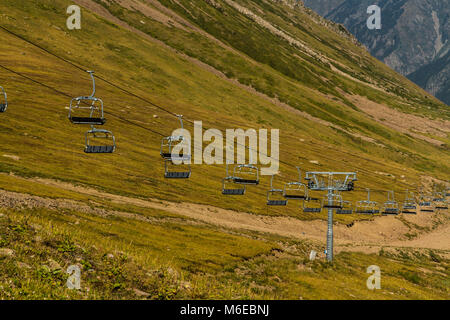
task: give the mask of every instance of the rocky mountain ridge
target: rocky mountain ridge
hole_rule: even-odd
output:
[[[407,77],[447,104],[450,104],[450,93],[448,87],[450,76],[450,69],[448,55],[450,48],[449,36],[450,32],[450,6],[447,1],[429,0],[381,0],[377,1],[369,0],[305,0],[304,4],[326,18],[344,25],[360,42],[364,44],[373,55],[401,74]],[[382,30],[369,30],[366,25],[368,16],[367,7],[373,4],[378,5],[381,9]]]

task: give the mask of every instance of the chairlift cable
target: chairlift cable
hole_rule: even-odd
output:
[[[32,82],[48,89],[68,98],[72,98],[72,96],[64,92],[49,85],[43,83],[30,77],[19,72],[13,70],[7,67],[0,64],[0,68],[1,68],[28,80]],[[165,135],[157,131],[144,126],[110,112],[106,111],[103,112],[109,116],[113,117],[124,123],[126,123],[132,126],[138,127],[142,129],[150,132],[156,135],[158,135],[162,137],[165,137]]]
[[[67,63],[76,68],[84,72],[86,69],[71,61],[54,53],[49,50],[18,34],[0,25],[0,29],[36,47],[60,60]],[[177,117],[177,114],[169,110],[154,103],[149,100],[127,90],[100,76],[97,76],[97,78],[114,87],[151,105],[173,116]],[[261,154],[263,155],[290,167],[296,168],[296,166],[281,160],[273,157],[266,154]],[[249,150],[254,151],[253,149],[246,145],[243,145],[237,142],[237,144],[242,146]],[[194,124],[194,121],[188,119],[184,119],[189,123]],[[296,157],[293,153],[285,152],[287,154]],[[207,128],[203,128],[203,131],[209,130]],[[162,137],[166,135],[161,134]]]
[[[30,77],[18,72],[11,69],[0,64],[0,68],[1,68],[19,76],[28,80],[34,83],[44,87],[57,93],[66,97],[72,98],[73,97],[68,94],[63,92],[53,87],[43,83]],[[105,111],[105,114],[107,114],[120,120],[121,121],[140,128],[151,132],[157,135],[164,137],[165,135],[159,132],[141,125],[117,115],[116,114]]]
[[[79,70],[84,72],[86,69],[71,61],[54,53],[42,46],[12,31],[1,25],[0,24],[0,29],[15,37],[16,37],[29,44],[70,65]],[[177,117],[177,114],[153,102],[120,86],[98,75],[97,78],[103,81],[111,86],[145,102],[160,110],[165,112],[173,116]],[[59,90],[19,73],[1,65],[0,66],[4,69],[16,74],[29,80],[63,95],[71,98],[72,97],[64,93]],[[166,135],[138,124],[106,111],[105,113],[127,123],[161,136],[165,137]],[[296,168],[296,166],[280,159],[275,158],[264,153],[263,155],[289,167]],[[242,146],[251,151],[255,151],[253,149],[246,145],[236,142],[237,144]],[[369,173],[373,172],[359,167],[359,171],[364,171]],[[298,156],[286,151],[285,153],[296,158]],[[188,119],[184,119],[189,123],[194,124],[194,121]],[[385,192],[385,190],[371,190],[375,192]],[[203,132],[209,129],[203,128]]]
[[[28,43],[29,44],[38,48],[52,56],[84,72],[86,69],[71,61],[54,53],[51,51],[16,33],[0,25],[0,29],[1,29],[10,34]],[[97,78],[114,87],[145,102],[150,104],[155,107],[172,115],[176,117],[176,114],[138,95],[133,93],[128,90],[121,87],[121,86],[117,85],[110,81],[98,75]]]
[[[58,55],[26,38],[0,25],[0,29],[1,29],[14,36],[40,49],[54,57],[62,61],[67,63],[76,68],[84,72],[86,69],[80,66],[69,60]],[[177,117],[177,114],[169,110],[154,103],[149,100],[127,90],[100,76],[97,76],[97,78],[114,87],[151,105],[173,116]],[[272,159],[284,164],[288,166],[295,167],[290,164],[283,161],[270,156],[266,154],[262,154],[265,156]],[[245,145],[239,144],[237,141],[237,144],[243,146],[250,150],[254,150],[249,147]],[[194,125],[194,121],[187,119],[185,121]],[[207,128],[203,128],[203,131],[207,131]],[[165,136],[164,134],[160,136]]]

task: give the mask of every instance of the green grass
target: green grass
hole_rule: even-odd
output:
[[[238,236],[209,228],[161,222],[151,223],[136,223],[121,219],[89,216],[75,211],[59,212],[46,210],[8,211],[3,210],[0,219],[0,249],[7,248],[14,250],[14,257],[0,257],[0,286],[4,288],[0,293],[0,298],[9,299],[140,299],[309,299],[432,299],[447,299],[449,295],[448,277],[450,270],[449,262],[434,251],[427,253],[411,250],[389,253],[382,251],[378,254],[344,253],[336,255],[333,265],[319,260],[312,262],[307,259],[310,248],[321,250],[314,245],[271,236],[243,234]],[[366,282],[369,275],[365,272],[367,267],[374,264],[380,266],[382,274],[382,289],[373,291],[367,289]],[[69,290],[66,286],[68,266],[74,264],[81,268],[81,290]],[[136,294],[135,288],[147,294],[143,295]]]
[[[359,122],[368,135],[380,134],[376,139],[390,148],[382,148],[299,117],[293,117],[281,109],[220,79],[180,58],[171,51],[124,30],[107,24],[84,10],[85,29],[67,34],[53,27],[44,35],[38,33],[38,16],[43,14],[52,26],[63,25],[65,16],[61,13],[63,1],[43,6],[49,10],[35,8],[32,1],[20,8],[11,4],[7,12],[10,17],[25,15],[32,22],[26,32],[19,24],[7,25],[18,32],[22,30],[29,37],[80,64],[89,66],[135,92],[167,108],[184,114],[191,119],[203,120],[205,126],[223,128],[236,127],[268,127],[281,128],[281,157],[284,161],[298,165],[305,169],[316,169],[307,160],[320,159],[322,167],[337,170],[348,170],[347,158],[352,157],[352,169],[369,174],[361,179],[365,185],[373,178],[373,171],[383,171],[387,162],[393,175],[399,175],[395,162],[428,171],[429,174],[446,175],[445,155],[439,150],[420,141],[408,138],[374,123],[369,125],[355,110],[333,105],[301,84],[285,77],[272,68],[259,64],[259,68],[266,68],[272,88],[279,90],[291,87],[290,100],[301,99],[298,104],[314,106],[311,113],[329,121],[354,125]],[[68,106],[68,99],[48,90],[22,80],[12,76],[8,82],[11,103],[10,114],[1,125],[0,132],[4,132],[2,153],[18,155],[22,160],[2,159],[0,169],[5,172],[13,171],[24,176],[38,176],[91,185],[111,192],[139,197],[154,197],[168,200],[200,202],[238,210],[244,207],[239,203],[231,203],[218,196],[220,181],[225,172],[222,167],[194,166],[192,181],[177,183],[178,192],[173,194],[173,187],[162,179],[162,165],[158,155],[160,137],[112,118],[108,119],[108,126],[117,136],[118,149],[116,155],[93,158],[82,153],[84,129],[68,124],[63,106]],[[77,70],[7,35],[10,44],[6,51],[10,53],[1,60],[10,66],[21,64],[20,71],[75,96],[89,91],[89,78]],[[167,135],[177,125],[175,120],[146,104],[98,81],[98,94],[105,102],[108,111]],[[255,190],[255,197],[246,198],[244,206],[252,212],[265,214],[264,203],[258,200],[264,196],[268,181],[264,181],[262,187]],[[425,156],[423,160],[397,155],[400,145],[413,155],[419,153]],[[294,168],[281,166],[285,183],[294,176]],[[417,185],[416,171],[407,169],[408,185]],[[295,158],[296,150],[307,150],[304,158]],[[341,153],[345,153],[343,162],[335,163]],[[322,104],[326,114],[315,112]],[[35,123],[36,113],[45,121]],[[241,59],[239,66],[249,66]],[[29,149],[46,151],[30,153]],[[22,143],[15,144],[18,136]],[[79,51],[78,45],[87,49]],[[212,123],[211,119],[217,119],[218,123]],[[373,164],[378,158],[380,165]],[[304,104],[305,98],[312,102]],[[158,114],[159,118],[153,118],[153,114]],[[262,120],[265,125],[256,124]],[[368,154],[367,161],[362,160]],[[301,137],[305,143],[296,138]]]

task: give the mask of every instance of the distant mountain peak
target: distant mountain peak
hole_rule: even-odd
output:
[[[450,50],[449,36],[450,32],[450,6],[448,1],[425,0],[304,0],[304,4],[326,18],[338,23],[342,23],[360,42],[364,44],[373,55],[401,74],[409,78],[446,103],[450,105],[450,97],[445,88],[450,77],[450,69],[445,58]],[[375,3],[382,7],[382,29],[376,31],[367,29],[366,22],[368,17],[367,7]],[[423,79],[428,79],[429,83],[424,83]],[[424,74],[424,72],[434,72],[431,74]]]

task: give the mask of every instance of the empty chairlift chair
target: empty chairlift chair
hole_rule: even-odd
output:
[[[8,106],[7,97],[6,91],[5,91],[3,87],[0,86],[0,111],[1,113],[6,112]]]
[[[322,210],[322,203],[319,198],[313,198],[308,195],[308,197],[307,198],[303,200],[303,212],[308,213],[320,213]]]
[[[234,174],[234,181],[236,184],[247,185],[258,185],[259,183],[259,169],[257,166],[250,164],[243,164],[235,166],[233,176]]]
[[[328,209],[342,209],[343,207],[343,200],[341,195],[336,193],[334,193],[329,196],[330,195],[325,195],[323,199],[323,208]]]
[[[288,202],[289,201],[284,198],[284,190],[280,189],[277,189],[273,188],[273,183],[274,175],[272,175],[271,180],[271,187],[269,191],[267,193],[267,205],[270,206],[286,206]]]
[[[68,119],[74,124],[83,124],[98,125],[102,125],[107,121],[104,117],[104,110],[103,101],[100,99],[95,97],[95,93],[96,91],[94,73],[93,71],[87,71],[90,75],[92,80],[93,90],[91,95],[87,96],[82,96],[72,99],[70,103]]]
[[[190,165],[188,165],[186,170],[181,171],[180,169],[179,171],[179,165],[175,165],[171,160],[165,160],[165,178],[170,179],[189,179],[191,175],[191,169]],[[176,169],[171,169],[171,167],[177,168]]]
[[[184,143],[184,136],[181,135],[177,136],[170,136],[162,138],[160,150],[160,154],[164,160],[172,160],[173,156],[175,161],[177,159],[180,160],[190,160],[190,155],[179,154],[173,155],[172,155],[174,147],[179,144]],[[180,130],[184,129],[183,122],[183,116],[181,115],[177,115],[178,120],[179,118],[180,124]]]
[[[336,214],[353,214],[353,206],[351,201],[345,201],[344,199],[342,208],[340,208],[336,209]]]
[[[399,213],[399,206],[394,197],[394,191],[389,191],[388,194],[388,199],[383,205],[382,214],[385,215],[398,215]]]
[[[115,138],[112,132],[107,130],[101,129],[97,129],[93,127],[86,134],[86,138],[85,153],[92,153],[96,154],[107,153],[113,153],[116,148]],[[98,142],[103,141],[107,143],[100,143]]]
[[[446,199],[445,191],[439,192],[436,191],[436,189],[435,187],[433,194],[433,200],[435,209],[440,210],[446,210],[448,209],[448,205]]]
[[[297,168],[299,175],[299,180],[297,181],[286,183],[284,187],[283,195],[285,199],[299,200],[303,200],[307,198],[308,196],[308,189],[306,185],[301,182],[301,171],[299,167],[297,167]]]
[[[448,208],[448,203],[446,202],[446,198],[443,193],[439,192],[435,192],[434,196],[433,201],[435,204],[435,208],[439,210],[447,210]]]
[[[402,208],[402,213],[405,214],[417,214],[417,206],[416,202],[414,198],[414,193],[407,190],[406,193],[404,202]]]
[[[174,156],[169,159],[165,159],[164,164],[165,162],[165,172],[164,176],[168,179],[189,179],[191,175],[190,155],[183,155],[178,157]]]
[[[419,203],[421,213],[422,212],[433,212],[435,211],[433,205],[434,204],[430,201],[424,200]]]
[[[190,178],[191,174],[191,167],[190,162],[191,158],[190,154],[174,154],[174,147],[185,142],[184,136],[180,135],[181,136],[174,136],[164,137],[161,143],[160,154],[164,160],[164,167],[165,171],[164,176],[168,179],[186,179]],[[180,122],[181,129],[184,129],[183,124],[183,115],[176,115]],[[186,170],[182,170],[183,167]]]
[[[422,193],[420,197],[419,207],[421,212],[429,212],[431,213],[435,211],[433,204],[429,197],[430,196],[426,196]]]
[[[435,204],[435,208],[441,210],[448,210],[449,208],[448,203],[444,200],[440,200],[443,202],[439,202]]]
[[[236,184],[234,180],[235,180],[235,177],[229,175],[228,167],[228,163],[227,162],[226,169],[226,176],[222,181],[222,194],[225,195],[244,195],[246,190],[245,186],[239,185]]]
[[[379,214],[379,206],[377,202],[373,201],[370,200],[370,189],[367,189],[368,195],[367,200],[362,200],[357,202],[356,205],[356,210],[355,210],[357,214],[366,214],[368,215]]]

